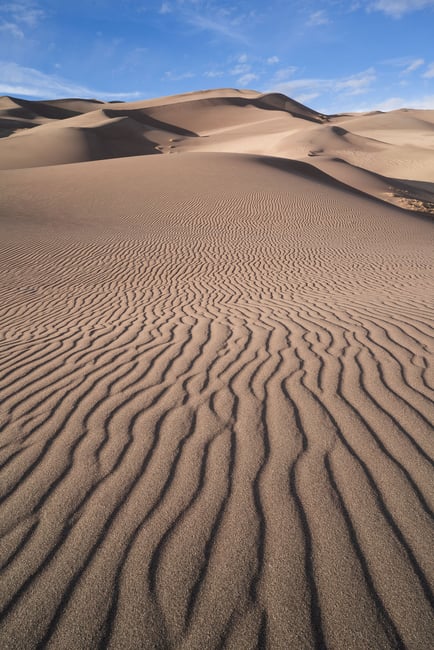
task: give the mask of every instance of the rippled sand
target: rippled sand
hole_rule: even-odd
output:
[[[0,486],[1,648],[25,649],[247,648],[426,649],[434,645],[433,589],[433,373],[432,369],[433,231],[431,216],[382,203],[383,181],[360,188],[366,169],[350,178],[332,174],[333,156],[314,167],[321,154],[298,159],[246,151],[247,143],[273,142],[272,121],[293,120],[307,144],[319,129],[329,139],[331,124],[312,112],[295,116],[279,108],[243,105],[247,117],[233,129],[237,105],[217,96],[209,98],[222,143],[244,128],[244,150],[236,137],[219,151],[209,150],[215,127],[200,104],[202,94],[190,96],[176,129],[204,133],[193,136],[172,132],[163,155],[100,155],[100,160],[33,166],[39,129],[67,132],[70,120],[89,119],[102,109],[37,126],[0,141],[0,152],[29,139],[30,166],[0,171],[1,241],[0,276]],[[166,124],[181,100],[175,98],[165,111],[144,102],[140,114]],[[414,173],[418,160],[415,153],[411,188],[426,207],[432,184]],[[352,157],[367,155],[349,136],[333,134],[351,141]]]

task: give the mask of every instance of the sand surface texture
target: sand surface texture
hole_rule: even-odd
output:
[[[280,95],[221,90],[127,104],[79,100],[35,102],[5,98],[0,99],[0,198],[1,220],[0,295],[0,648],[9,649],[267,649],[424,650],[434,646],[433,587],[433,310],[434,111],[396,111],[385,114],[323,116]]]

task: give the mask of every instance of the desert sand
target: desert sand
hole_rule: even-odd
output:
[[[247,649],[427,649],[434,646],[433,586],[434,582],[433,365],[434,111],[402,110],[385,113],[322,115],[283,96],[225,89],[131,103],[110,103],[76,99],[39,102],[0,98],[0,200],[1,226],[0,287],[0,645],[2,649]]]

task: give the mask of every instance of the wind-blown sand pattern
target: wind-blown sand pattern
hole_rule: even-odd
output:
[[[433,375],[432,368],[433,230],[432,225],[434,112],[407,111],[370,115],[324,117],[286,98],[227,90],[131,104],[105,104],[75,100],[42,103],[2,98],[4,138],[0,141],[1,244],[0,481],[0,644],[3,649],[269,648],[426,649],[434,645],[433,586]]]

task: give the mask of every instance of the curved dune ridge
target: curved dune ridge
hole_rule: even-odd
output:
[[[392,115],[340,116],[345,127],[286,98],[233,91],[215,91],[132,104],[82,104],[65,100],[59,107],[83,114],[48,121],[1,140],[0,147],[17,153],[11,168],[0,171],[1,221],[0,294],[0,647],[7,649],[179,648],[183,650],[276,648],[397,649],[425,650],[434,645],[433,476],[433,229],[430,215],[400,209],[381,200],[387,175],[349,161],[388,155],[391,170],[397,152],[408,146],[413,156],[399,182],[427,199],[432,183],[417,175],[420,145],[395,143],[410,136]],[[294,124],[294,148],[306,145],[313,155],[285,156],[291,134],[282,135],[282,123]],[[329,145],[342,147],[340,158],[324,153]],[[382,142],[367,127],[372,118],[374,130],[385,130]],[[133,156],[132,143],[145,149]]]
[[[121,103],[74,99],[44,102],[23,100],[7,97],[0,98],[0,158],[0,169],[26,168],[150,154],[206,152],[249,153],[303,161],[352,187],[382,200],[405,208],[434,214],[434,111],[404,109],[388,113],[344,114],[328,116],[317,112],[279,93],[261,94],[257,92],[231,89],[220,89],[128,103]]]

